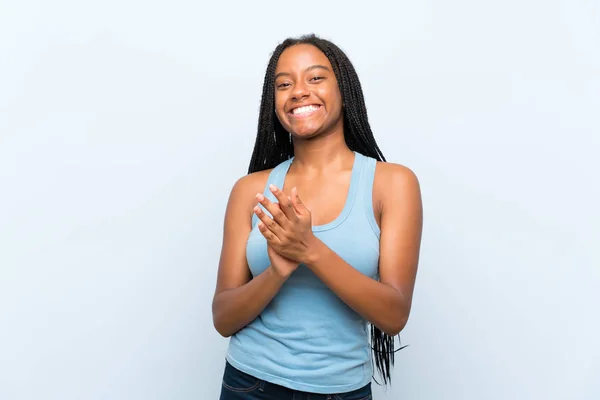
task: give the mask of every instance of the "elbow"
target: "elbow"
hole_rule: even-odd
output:
[[[397,318],[385,327],[385,329],[381,329],[384,333],[392,337],[399,335],[400,333],[405,327],[408,321],[408,316],[403,316]]]
[[[215,329],[222,337],[227,338],[231,337],[235,332],[233,332],[225,326],[225,325],[220,319],[213,316],[213,325]]]
[[[390,326],[383,330],[381,331],[384,333],[389,336],[393,337],[396,336],[402,331],[403,327],[402,327],[395,325],[394,326]]]
[[[233,334],[228,331],[217,329],[217,332],[224,338],[229,338],[234,335]]]
[[[400,304],[396,306],[392,316],[388,320],[389,322],[382,331],[388,335],[393,337],[400,334],[407,324],[410,314],[411,309],[410,304]]]
[[[222,337],[227,338],[231,337],[235,332],[231,332],[231,329],[229,329],[225,320],[222,315],[219,311],[216,302],[215,298],[212,305],[212,315],[213,325],[215,329]]]

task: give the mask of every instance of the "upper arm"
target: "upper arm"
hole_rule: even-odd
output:
[[[381,207],[381,223],[379,275],[381,282],[389,285],[400,291],[407,300],[405,304],[410,308],[415,282],[419,258],[423,219],[422,202],[419,182],[415,174],[409,169],[400,165],[388,163],[378,163],[378,172],[375,183]]]
[[[225,212],[221,253],[219,263],[215,296],[222,291],[239,287],[250,281],[251,275],[246,258],[246,241],[251,230],[252,210],[255,203],[255,194],[263,190],[259,188],[262,174],[259,173],[245,176],[238,180],[232,189]]]

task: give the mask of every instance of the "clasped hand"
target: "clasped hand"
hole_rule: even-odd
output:
[[[279,203],[272,202],[260,193],[256,196],[259,203],[267,209],[272,216],[272,218],[257,205],[254,209],[254,212],[260,220],[258,224],[259,230],[276,253],[291,260],[307,264],[309,249],[315,238],[312,229],[311,211],[301,202],[296,188],[293,188],[289,197],[280,189],[270,184],[269,188]]]

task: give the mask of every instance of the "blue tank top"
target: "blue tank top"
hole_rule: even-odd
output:
[[[283,285],[278,293],[256,319],[231,337],[227,357],[228,362],[238,369],[257,378],[296,390],[324,394],[341,393],[357,389],[372,381],[373,370],[367,322],[348,306],[305,265],[300,265]],[[350,185],[345,205],[340,215],[330,223],[313,227],[314,234],[349,264],[366,276],[378,279],[379,245],[380,231],[375,219],[372,204],[372,192],[376,163],[375,159],[355,153]],[[246,252],[248,264],[253,276],[259,275],[270,265],[266,241],[256,226],[257,219],[254,215],[252,222],[252,230],[247,241]],[[280,164],[272,170],[263,194],[274,202],[274,197],[267,187],[272,183],[281,189],[293,158]]]

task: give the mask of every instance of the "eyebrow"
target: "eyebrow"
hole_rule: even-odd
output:
[[[326,66],[316,64],[318,65],[313,65],[307,68],[306,68],[305,72],[308,72],[317,69],[322,69],[327,71],[330,72],[330,69]],[[287,72],[281,72],[277,74],[276,74],[274,79],[276,79],[281,76],[288,76],[291,74]]]

